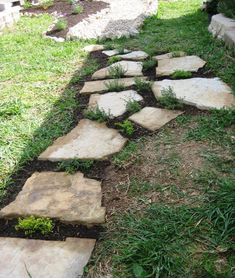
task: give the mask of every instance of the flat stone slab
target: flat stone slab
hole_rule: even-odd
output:
[[[143,51],[134,51],[132,52],[131,52],[127,54],[118,55],[118,57],[125,60],[125,59],[130,60],[138,61],[140,60],[144,60],[150,56],[145,52]]]
[[[105,94],[102,95],[98,94],[94,94],[90,96],[89,105],[89,109],[94,109],[98,107],[98,108],[106,113],[111,118],[112,118],[120,116],[126,112],[127,110],[126,106],[127,106],[128,101],[139,101],[143,100],[142,96],[137,93],[136,91],[132,90],[126,90],[128,91],[116,92],[112,92]]]
[[[177,99],[181,99],[185,104],[193,105],[200,109],[211,109],[213,108],[220,109],[224,107],[231,107],[235,106],[235,99],[232,93],[232,89],[218,78],[190,78],[192,79],[174,80],[168,80],[158,81],[153,83],[152,89],[156,98],[162,96],[162,91],[171,87],[176,96]]]
[[[151,131],[154,131],[160,128],[170,121],[174,119],[178,116],[184,113],[185,112],[157,108],[153,107],[145,107],[140,111],[130,116],[129,119],[135,123]]]
[[[4,238],[0,238],[0,278],[27,278],[31,277],[44,278],[46,277],[51,278],[77,278],[83,276],[84,268],[88,262],[95,245],[95,239],[75,238],[67,238],[66,241],[55,241],[13,238]]]
[[[174,58],[176,54],[176,52],[172,52],[164,54],[163,54],[151,57],[154,59],[158,61],[160,60]],[[177,51],[177,57],[181,57],[186,56],[186,53],[182,51]]]
[[[167,76],[172,74],[176,71],[178,70],[185,71],[196,72],[206,64],[207,63],[197,56],[183,56],[185,57],[180,57],[167,59],[163,59],[158,61],[158,67],[156,68],[156,72],[157,76]]]
[[[82,159],[103,160],[107,159],[111,155],[119,152],[124,146],[127,140],[120,135],[117,130],[108,128],[104,123],[100,123],[86,119],[82,119],[79,123],[73,130],[66,135],[59,138],[39,156],[39,160],[43,160],[58,161],[72,159]]]
[[[110,69],[112,68],[119,67],[123,69],[124,71],[124,76],[141,76],[143,75],[142,72],[143,67],[142,62],[126,61],[119,61],[121,62],[114,63],[110,66],[99,70],[95,72],[92,76],[92,79],[103,79],[109,77],[110,77]]]
[[[226,31],[224,35],[224,39],[225,43],[229,48],[234,48],[235,50],[235,28],[234,30]]]
[[[105,49],[105,46],[104,45],[92,44],[94,45],[89,45],[83,48],[83,52],[84,51],[88,53],[94,52],[97,51],[101,51]]]
[[[121,53],[120,52],[118,49],[113,49],[115,50],[108,50],[102,51],[103,55],[104,53],[105,55],[110,57]],[[129,53],[130,51],[126,49],[124,49],[124,53]]]
[[[208,28],[208,29],[213,35],[213,36],[217,37],[221,39],[224,39],[225,33],[228,31],[235,30],[235,20],[232,19],[224,16],[223,14],[217,14],[213,16],[212,17],[211,22]]]
[[[28,179],[15,200],[5,207],[0,212],[0,217],[9,218],[23,217],[32,215],[42,217],[48,217],[53,219],[57,219],[63,222],[81,224],[97,224],[105,222],[105,208],[101,206],[102,195],[101,190],[101,182],[93,179],[84,178],[83,174],[79,172],[73,175],[62,172],[36,172]]]
[[[91,94],[97,92],[101,92],[109,90],[107,86],[111,83],[117,83],[125,87],[127,87],[135,85],[135,78],[121,78],[119,79],[114,79],[102,80],[85,82],[85,83],[81,91],[80,90],[80,94]],[[137,77],[142,80],[146,80],[148,78],[144,77]]]

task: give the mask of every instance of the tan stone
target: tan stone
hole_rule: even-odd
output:
[[[175,54],[175,52],[172,52],[164,54],[161,55],[153,56],[153,60],[154,59],[158,61],[160,60],[174,58]],[[186,56],[186,53],[182,51],[177,51],[177,57],[181,57]]]
[[[125,87],[133,86],[135,83],[135,78],[121,78],[119,79],[115,79],[101,80],[85,82],[85,83],[81,91],[80,90],[80,94],[91,94],[96,92],[100,92],[107,91],[107,85],[113,82],[117,82],[119,84],[124,86]],[[142,80],[146,80],[148,78],[144,77],[137,77]]]
[[[178,116],[184,113],[185,112],[157,108],[153,107],[145,107],[140,111],[130,116],[129,119],[137,124],[138,124],[143,127],[150,130],[150,131],[154,131],[160,128],[170,121],[174,119]]]
[[[141,60],[144,60],[150,56],[145,52],[143,51],[134,51],[132,52],[131,52],[127,54],[118,55],[118,57],[121,57],[119,58],[126,60],[124,59],[137,61]]]
[[[30,278],[28,277],[36,278],[75,278],[83,276],[84,269],[90,257],[95,245],[95,239],[67,238],[66,241],[53,241],[13,238],[0,238],[0,278]]]
[[[180,57],[168,59],[163,59],[158,61],[158,67],[156,68],[156,72],[157,76],[165,76],[173,74],[174,72],[178,70],[185,71],[196,72],[206,64],[207,63],[200,58],[196,56],[186,56],[184,57]]]
[[[101,69],[97,71],[92,75],[92,79],[101,79],[105,78],[110,77],[110,69],[112,68],[119,67],[123,69],[124,71],[124,76],[142,76],[142,68],[143,70],[142,62],[126,61],[121,61],[116,63],[115,63],[108,67]]]
[[[57,161],[71,159],[86,159],[103,160],[109,158],[107,157],[118,152],[123,148],[127,140],[119,134],[117,130],[108,128],[104,123],[100,123],[88,120],[89,119],[82,119],[79,123],[73,130],[66,135],[57,139],[52,146],[48,147],[39,157],[40,160],[44,160]]]
[[[27,180],[21,191],[18,195],[15,200],[5,207],[0,212],[0,217],[12,218],[32,215],[42,217],[47,217],[70,223],[89,224],[93,224],[104,223],[105,219],[105,208],[101,207],[102,194],[101,191],[101,182],[92,179],[84,178],[83,174],[79,172],[73,175],[70,175],[63,172],[44,172],[40,173],[36,172]]]
[[[128,101],[139,101],[143,100],[142,96],[140,96],[136,91],[130,90],[126,90],[128,91],[116,92],[112,92],[105,94],[102,95],[98,94],[94,94],[90,96],[89,105],[89,109],[98,108],[106,113],[111,118],[117,117],[122,115],[123,114],[127,111],[127,105]]]
[[[212,17],[211,22],[208,28],[208,29],[213,35],[213,36],[217,37],[221,39],[224,39],[225,34],[228,30],[229,31],[235,30],[235,20],[232,19],[227,17],[222,14],[217,14]]]
[[[94,52],[97,51],[101,51],[105,49],[104,45],[92,44],[94,45],[89,45],[83,48],[83,52],[84,51],[88,53]]]
[[[218,78],[190,78],[192,79],[174,80],[166,80],[154,82],[152,89],[156,98],[162,96],[162,91],[171,87],[176,96],[176,98],[181,99],[184,103],[188,104],[193,105],[201,109],[208,109],[215,108],[220,109],[224,107],[235,107],[235,99],[233,95],[230,87],[223,82]]]

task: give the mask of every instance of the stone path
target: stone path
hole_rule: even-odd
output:
[[[70,175],[63,172],[35,172],[26,182],[16,199],[0,211],[0,218],[8,218],[23,217],[31,215],[56,219],[66,223],[79,223],[85,225],[101,224],[105,222],[105,209],[102,205],[102,197],[101,182],[93,179],[88,179],[80,172]],[[83,274],[83,269],[88,261],[96,241],[92,239],[68,238],[64,242],[56,241],[33,240],[14,238],[0,238],[0,278],[17,277],[21,278],[28,277],[28,272],[32,277],[75,278]],[[80,94],[90,94],[89,109],[99,109],[105,112],[112,118],[122,115],[126,112],[126,105],[129,100],[141,101],[146,105],[143,109],[136,113],[129,115],[128,119],[141,127],[154,132],[183,113],[184,111],[169,110],[156,107],[150,107],[143,96],[150,93],[137,92],[129,88],[135,84],[134,76],[140,76],[144,80],[142,63],[138,60],[147,59],[147,55],[141,51],[136,51],[122,55],[121,59],[136,59],[132,61],[124,60],[94,73],[92,79],[102,79],[110,77],[110,67],[117,66],[122,67],[129,78],[109,79],[85,82]],[[60,161],[73,159],[92,160],[106,160],[112,155],[121,151],[127,141],[116,129],[108,128],[105,123],[100,123],[87,119],[83,119],[78,122],[77,126],[67,134],[59,138],[39,156],[40,160]],[[156,106],[158,106],[157,101],[170,87],[176,98],[187,104],[193,105],[201,109],[219,108],[235,106],[235,99],[232,94],[232,89],[218,78],[191,78],[176,80],[167,79],[153,82],[152,91],[156,99]],[[158,60],[157,75],[169,75],[177,70],[183,70],[196,71],[205,65],[205,61],[196,56],[186,56],[182,51],[179,57],[175,58],[175,53],[169,53],[156,56],[154,59]],[[107,92],[111,81],[120,84],[129,89],[119,92]],[[98,45],[87,46],[85,51],[103,51],[105,47]],[[105,49],[107,56],[120,55],[117,51],[110,50],[108,53]]]

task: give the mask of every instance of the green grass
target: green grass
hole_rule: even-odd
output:
[[[150,92],[148,93],[152,92],[151,88],[152,84],[152,82],[143,80],[140,78],[135,78],[135,85],[137,92]]]
[[[183,71],[177,70],[179,71],[175,71],[171,76],[172,78],[177,79],[189,78],[192,77],[192,73],[188,71]]]
[[[116,80],[110,81],[105,82],[105,85],[108,91],[111,92],[117,92],[124,91],[125,87],[122,82],[120,82],[117,78]]]
[[[141,110],[141,106],[139,102],[135,100],[131,99],[127,101],[126,105],[126,109],[129,113],[133,114],[140,111]]]
[[[118,154],[114,155],[113,159],[112,160],[114,164],[115,165],[122,168],[123,167],[124,169],[126,165],[131,161],[136,161],[137,157],[136,156],[137,144],[134,142],[129,142]]]
[[[173,110],[176,109],[182,109],[183,107],[183,103],[179,100],[177,99],[173,90],[170,86],[169,88],[165,89],[164,88],[161,92],[161,97],[158,98],[160,105],[167,109]]]
[[[109,72],[109,76],[112,78],[117,79],[123,77],[124,77],[125,73],[125,71],[122,67],[121,65],[112,65],[111,67],[110,65]]]
[[[100,122],[104,122],[108,120],[110,115],[106,114],[106,112],[102,110],[97,106],[95,109],[93,108],[88,109],[84,111],[84,117],[91,120],[96,121],[102,123]]]
[[[66,173],[72,174],[76,173],[78,171],[84,172],[89,171],[92,167],[94,163],[94,161],[92,160],[67,160],[69,161],[64,161],[59,163],[57,168],[59,169],[57,170],[68,172]]]

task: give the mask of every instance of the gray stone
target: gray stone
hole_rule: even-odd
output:
[[[103,55],[104,53],[105,55],[110,57],[115,55],[119,54],[119,50],[117,49],[113,49],[115,50],[108,50],[102,51]],[[129,53],[130,51],[126,49],[124,49],[124,53]]]
[[[92,44],[94,45],[89,45],[83,48],[83,52],[84,51],[88,53],[94,52],[97,51],[101,51],[105,49],[104,45]]]
[[[184,113],[185,112],[180,111],[176,111],[151,107],[145,107],[140,111],[130,116],[129,119],[139,125],[151,131],[154,131],[160,128],[170,121],[174,119],[178,116]]]
[[[92,179],[84,178],[83,174],[79,172],[73,175],[70,175],[63,172],[36,172],[28,179],[16,199],[0,211],[0,216],[6,218],[13,218],[32,215],[40,217],[48,217],[53,219],[57,219],[63,222],[79,224],[93,224],[104,223],[105,219],[105,209],[101,205],[102,195],[100,182]]]
[[[31,277],[44,278],[77,278],[83,276],[84,268],[88,262],[95,245],[95,239],[75,238],[67,238],[66,241],[55,241],[14,238],[6,238],[0,238],[0,278],[27,278]]]
[[[166,80],[154,82],[152,89],[156,98],[162,97],[162,91],[171,87],[176,96],[176,98],[181,99],[184,103],[192,105],[197,107],[201,109],[210,109],[215,108],[220,109],[224,107],[231,107],[235,106],[235,99],[233,95],[230,87],[223,82],[218,78],[190,78],[192,79],[174,80]]]
[[[103,92],[108,90],[107,86],[111,83],[113,83],[113,82],[121,85],[125,87],[127,87],[131,86],[135,84],[135,78],[122,78],[118,79],[114,79],[102,80],[85,82],[85,83],[81,91],[80,90],[80,94],[91,94],[97,92]],[[137,77],[142,80],[146,80],[148,78],[144,77]]]
[[[186,56],[186,53],[182,51],[178,51],[176,52],[172,52],[160,55],[154,56],[153,55],[153,59],[157,60],[157,61],[161,60],[166,59],[174,58],[177,52],[177,57],[181,57]]]
[[[224,36],[227,31],[235,30],[235,20],[228,18],[221,14],[218,14],[213,16],[210,24],[208,28],[208,29],[213,35],[213,36],[217,37],[221,39],[224,39]]]
[[[136,92],[132,90],[126,90],[128,91],[116,92],[112,92],[105,94],[102,95],[98,94],[94,94],[90,96],[89,105],[89,109],[98,108],[106,113],[111,118],[117,117],[122,115],[123,114],[127,111],[127,105],[128,101],[139,101],[143,100],[142,96],[141,96]]]
[[[158,67],[156,68],[156,72],[157,76],[165,76],[173,74],[174,72],[178,70],[185,71],[196,72],[206,64],[207,63],[200,58],[196,56],[186,56],[184,57],[180,57],[167,59],[163,59],[158,61]]]
[[[132,52],[131,52],[127,54],[118,55],[117,57],[121,57],[119,58],[126,60],[124,59],[137,61],[141,60],[144,60],[150,56],[145,52],[143,51],[134,51]]]
[[[142,68],[143,70],[142,62],[126,61],[121,61],[116,63],[115,63],[108,67],[101,69],[97,71],[92,75],[92,79],[101,79],[105,78],[110,77],[110,69],[117,67],[119,67],[123,69],[124,71],[124,76],[142,76]]]
[[[224,35],[224,40],[226,45],[230,48],[235,48],[235,28],[234,30],[226,31]]]
[[[127,140],[120,135],[117,130],[108,128],[104,123],[100,123],[88,120],[83,118],[75,128],[66,135],[57,139],[52,146],[48,147],[39,157],[40,160],[45,160],[56,161],[72,159],[86,159],[103,160],[109,158],[107,157],[118,152],[123,148]]]

